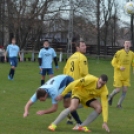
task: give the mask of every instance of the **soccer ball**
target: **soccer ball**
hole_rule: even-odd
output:
[[[125,9],[128,14],[134,14],[134,3],[132,2],[127,2],[125,6]]]

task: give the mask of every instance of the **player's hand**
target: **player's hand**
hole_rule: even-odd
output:
[[[121,66],[120,69],[122,71],[126,70],[125,69],[125,67]]]
[[[62,100],[64,98],[62,97],[64,96],[61,95],[57,96],[55,100],[58,101]]]
[[[39,110],[39,112],[38,110],[36,114],[38,115],[42,115],[45,114],[44,110]]]
[[[104,123],[102,124],[102,128],[103,128],[108,132],[110,132],[110,130],[107,124],[108,123]]]
[[[29,113],[28,112],[24,112],[23,116],[24,118],[28,116]]]

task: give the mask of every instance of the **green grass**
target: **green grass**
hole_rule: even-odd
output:
[[[45,102],[38,102],[32,106],[30,110],[30,114],[27,118],[23,118],[24,106],[28,100],[40,85],[40,78],[38,66],[38,62],[27,62],[29,61],[20,63],[16,71],[14,81],[7,80],[7,76],[10,67],[8,63],[3,63],[5,64],[0,63],[0,134],[48,134],[53,133],[47,130],[48,125],[56,118],[63,108],[62,106],[62,102],[59,103],[59,107],[58,111],[52,114],[45,115],[41,116],[36,115],[37,110],[45,109],[51,107],[51,100],[49,99]],[[124,108],[121,110],[116,108],[116,102],[118,101],[119,95],[116,96],[114,100],[113,106],[109,107],[109,119],[108,124],[111,130],[111,134],[128,134],[133,133],[133,113],[134,107],[132,98],[134,97],[133,91],[134,83],[133,85],[134,78],[132,75],[132,82],[123,105]],[[89,59],[89,72],[94,75],[98,76],[103,73],[107,74],[109,76],[109,80],[107,85],[110,93],[113,89],[113,69],[110,64],[110,60],[95,60]],[[71,125],[66,125],[66,119],[58,125],[57,131],[53,134],[67,134],[78,133],[80,134],[84,132],[77,132],[71,130],[73,126]],[[101,116],[93,122],[89,127],[92,131],[92,134],[106,134],[105,130],[102,129],[102,116]],[[93,110],[89,108],[87,109],[84,108],[79,110],[79,115],[83,121],[87,116],[87,115]],[[60,67],[59,71],[55,71],[55,75],[63,73],[61,72],[65,63],[59,63]]]

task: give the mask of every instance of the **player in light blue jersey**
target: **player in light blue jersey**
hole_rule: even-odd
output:
[[[60,95],[67,85],[73,81],[74,81],[73,78],[67,75],[58,75],[54,77],[47,81],[45,84],[38,88],[38,90],[36,92],[25,105],[23,117],[24,117],[28,116],[30,107],[38,100],[42,101],[46,101],[48,94],[52,100],[52,106],[50,108],[43,110],[38,111],[37,113],[38,115],[49,114],[57,111],[58,107],[58,101],[56,101],[56,97]],[[79,116],[76,111],[73,111],[71,114],[76,121],[77,123],[81,124],[81,119],[80,121]],[[69,107],[70,103],[70,102],[69,100],[68,104],[63,103],[65,108]],[[69,94],[67,97],[71,99],[71,92],[69,97]],[[64,100],[63,102],[65,102]]]
[[[9,72],[8,78],[9,80],[13,80],[14,75],[15,71],[16,66],[17,68],[18,60],[18,54],[20,58],[20,62],[21,60],[20,49],[19,48],[16,44],[16,40],[14,37],[12,40],[12,43],[8,45],[6,50],[5,57],[5,61],[7,61],[7,57],[6,57],[8,53],[9,60],[11,67],[10,71]]]
[[[56,69],[58,69],[58,65],[57,56],[55,50],[49,46],[49,41],[47,40],[45,40],[43,44],[43,48],[40,50],[38,58],[39,62],[40,74],[42,75],[41,80],[41,84],[42,86],[45,82],[45,78],[46,74],[49,75],[50,78],[54,77],[53,76],[53,72],[52,65],[53,59],[56,67]]]

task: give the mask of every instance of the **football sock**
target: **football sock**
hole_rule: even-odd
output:
[[[118,90],[117,92],[115,88],[109,96],[109,100],[110,99],[113,97],[114,97],[115,94],[119,93]]]
[[[63,110],[60,114],[55,120],[52,124],[58,125],[56,124],[60,123],[65,117],[67,117],[70,112],[70,110],[71,109],[67,108]]]
[[[71,112],[71,114],[72,116],[78,124],[81,124],[82,123],[77,112],[78,111],[75,111]]]
[[[118,105],[121,105],[126,96],[126,92],[122,92],[121,96],[118,102]]]
[[[41,87],[45,82],[45,80],[41,80]]]
[[[11,76],[12,68],[11,68],[9,72],[9,76]]]
[[[86,126],[95,120],[99,115],[96,111],[93,111],[87,118],[81,125],[82,126]]]
[[[13,79],[15,71],[16,70],[12,69],[12,79]]]
[[[13,78],[15,70],[11,68],[9,72],[9,76],[12,78]]]

